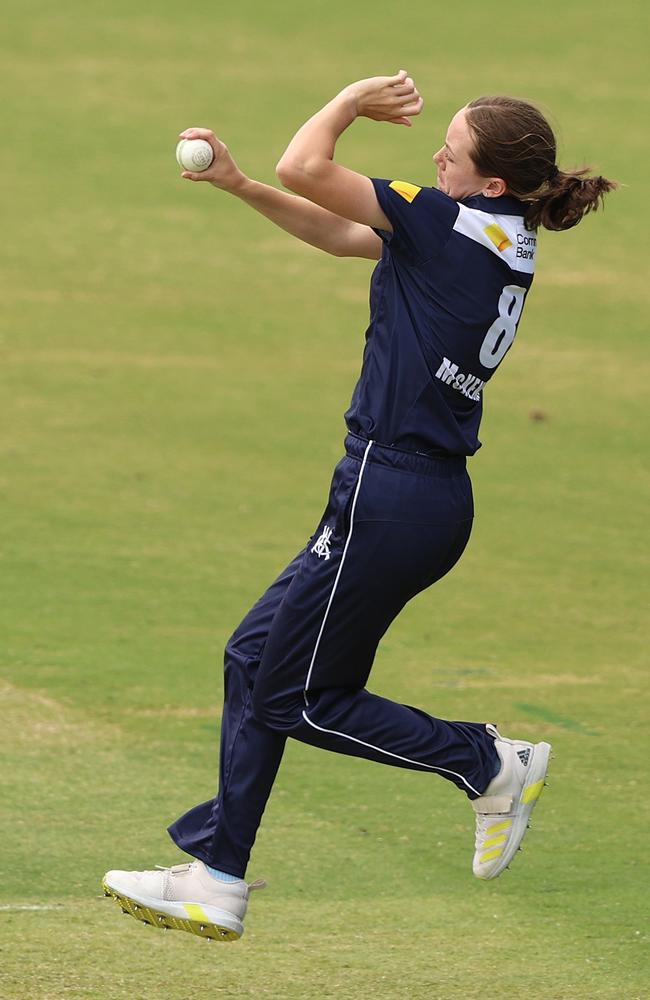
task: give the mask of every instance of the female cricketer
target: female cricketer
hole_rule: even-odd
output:
[[[225,145],[209,129],[189,128],[180,137],[205,139],[212,145],[215,160],[206,172],[181,174],[232,193],[298,238],[336,256],[355,256],[378,261],[371,279],[370,314],[361,374],[346,416],[345,455],[335,468],[326,509],[310,540],[247,615],[227,644],[218,796],[191,809],[168,829],[172,838],[194,861],[155,871],[107,873],[102,886],[126,911],[152,925],[186,930],[217,941],[240,938],[250,890],[261,885],[244,881],[253,842],[289,736],[324,749],[444,777],[466,794],[477,815],[473,874],[482,879],[495,879],[513,860],[545,781],[550,745],[503,738],[491,723],[446,721],[371,693],[366,686],[379,641],[406,602],[450,571],[467,545],[473,518],[472,492],[465,462],[477,451],[484,388],[512,345],[534,275],[538,226],[560,231],[576,225],[616,184],[586,171],[563,171],[557,166],[555,137],[543,114],[528,102],[501,96],[475,99],[454,115],[442,146],[435,154],[437,189],[401,180],[369,179],[334,162],[336,140],[359,116],[408,126],[424,105],[412,79],[402,71],[350,84],[296,132],[276,169],[279,179],[295,195],[252,181],[239,170]]]

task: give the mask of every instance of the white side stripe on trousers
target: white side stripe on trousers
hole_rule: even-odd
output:
[[[303,696],[307,708],[309,707],[308,690],[318,650],[345,561],[354,528],[354,516],[359,492],[369,452],[374,442],[370,440],[365,450],[353,499],[350,518],[350,529],[346,541],[339,566],[316,641],[304,687]],[[415,765],[422,768],[453,775],[461,780],[466,787],[477,795],[481,794],[462,775],[448,769],[415,761],[375,746],[353,736],[324,728],[311,721],[305,709],[302,714],[304,720],[313,728],[321,732],[347,739],[391,758]]]
[[[355,509],[368,454],[374,442],[370,440],[365,450],[353,499],[350,518],[350,528],[334,583],[316,641],[307,676],[303,693],[305,704],[309,704],[307,694],[312,673],[320,642],[322,637],[329,613],[342,571],[349,545],[352,537]]]

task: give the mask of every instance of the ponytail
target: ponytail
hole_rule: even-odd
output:
[[[600,176],[588,176],[589,168],[564,172],[556,166],[556,140],[548,121],[537,107],[519,99],[499,95],[478,98],[467,105],[467,121],[474,141],[469,154],[481,176],[503,178],[508,192],[528,205],[525,214],[526,227],[532,230],[542,226],[550,230],[565,230],[573,227],[587,214],[603,204],[604,195],[618,187],[617,183]]]
[[[569,229],[578,224],[586,214],[603,206],[604,195],[618,187],[617,183],[602,176],[588,176],[589,168],[565,172],[556,168],[547,182],[538,194],[523,198],[530,203],[525,213],[525,222],[528,229],[537,229],[540,225],[549,230],[557,231]]]

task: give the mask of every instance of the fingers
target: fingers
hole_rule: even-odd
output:
[[[416,99],[408,102],[402,106],[401,110],[404,115],[414,116],[419,114],[422,110],[424,102],[421,96],[417,95]]]
[[[182,178],[187,179],[193,181],[209,181],[213,178],[206,176],[205,172],[198,172],[184,171],[181,175]]]
[[[200,138],[208,140],[210,136],[214,135],[213,131],[202,127],[191,127],[179,133],[179,138],[186,139],[193,139]]]
[[[191,127],[178,134],[180,139],[203,139],[209,142],[216,154],[218,147],[219,139],[212,130],[200,127]]]
[[[193,181],[210,181],[214,180],[212,168],[222,159],[223,152],[226,148],[211,129],[200,127],[191,127],[179,133],[179,139],[192,140],[201,139],[207,141],[213,149],[214,157],[213,162],[209,170],[201,172],[195,172],[186,170],[182,172],[181,177]]]
[[[415,100],[408,99],[408,103],[402,105],[400,109],[403,115],[397,115],[388,119],[390,123],[411,127],[413,125],[409,118],[420,114],[422,110],[424,102],[419,94]]]
[[[391,90],[392,94],[399,98],[399,109],[403,115],[407,115],[412,116],[420,113],[423,106],[423,100],[416,87],[413,79],[405,74],[405,71],[401,71],[399,75],[400,81],[391,86]],[[396,118],[391,120],[397,123],[406,124],[404,118]]]
[[[413,78],[407,77],[404,81],[392,86],[392,92],[399,95],[411,93],[416,90]]]
[[[350,86],[354,93],[357,115],[379,121],[387,121],[408,126],[412,124],[407,119],[420,113],[423,106],[423,101],[415,85],[413,78],[408,76],[407,70],[401,70],[393,76],[379,76],[360,81]]]

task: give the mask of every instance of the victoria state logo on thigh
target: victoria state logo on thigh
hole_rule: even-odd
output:
[[[333,529],[326,525],[323,529],[320,535],[311,549],[311,553],[315,553],[319,559],[324,558],[325,560],[329,560],[331,556],[330,545],[330,541],[333,531]]]

